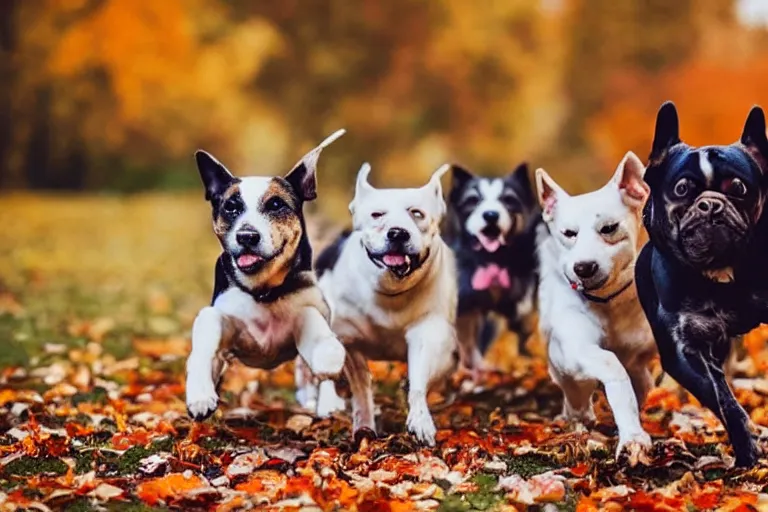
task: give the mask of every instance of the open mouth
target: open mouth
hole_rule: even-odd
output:
[[[386,268],[398,277],[402,278],[406,276],[418,267],[418,258],[403,252],[391,251],[378,255],[367,251],[370,259],[376,264],[381,267]]]
[[[235,259],[235,263],[238,269],[243,272],[249,274],[258,271],[264,264],[267,260],[262,256],[251,253],[244,253],[239,255]]]
[[[485,226],[476,236],[479,244],[478,249],[481,248],[490,253],[495,253],[503,244],[504,246],[506,242],[500,229],[496,225]]]

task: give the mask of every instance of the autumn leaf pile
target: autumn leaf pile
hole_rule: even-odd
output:
[[[723,428],[716,419],[666,377],[651,394],[642,414],[643,424],[655,439],[651,453],[615,459],[616,429],[602,394],[596,402],[598,422],[584,426],[569,425],[556,418],[562,405],[559,391],[550,383],[543,357],[518,357],[515,339],[500,338],[488,356],[501,370],[485,374],[481,386],[474,386],[460,373],[429,397],[438,429],[436,447],[421,447],[403,430],[406,416],[403,365],[374,363],[379,436],[351,436],[348,413],[321,420],[296,406],[291,365],[269,372],[235,366],[226,374],[219,413],[202,425],[189,421],[184,404],[184,362],[189,349],[188,331],[197,308],[207,303],[215,245],[207,236],[207,220],[190,229],[200,199],[166,196],[57,200],[26,196],[3,199],[10,209],[0,209],[0,224],[8,227],[8,237],[0,243],[0,481],[0,510],[246,510],[528,510],[768,510],[768,463],[749,470],[736,470]],[[768,448],[768,382],[766,378],[765,329],[747,335],[730,368],[737,397],[751,415],[764,448]],[[29,216],[26,229],[9,220],[19,215]],[[531,339],[528,347],[541,354],[540,340]],[[58,216],[41,214],[55,204]],[[94,207],[105,213],[91,216]]]

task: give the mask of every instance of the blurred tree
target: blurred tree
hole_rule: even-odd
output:
[[[570,115],[567,123],[563,125],[565,149],[571,151],[584,151],[586,142],[585,129],[587,120],[607,105],[611,99],[605,94],[612,78],[616,73],[633,72],[658,73],[687,59],[696,47],[700,33],[697,29],[693,12],[704,9],[704,2],[699,3],[692,0],[643,0],[632,2],[617,2],[610,0],[572,0],[570,7],[570,54],[566,65],[565,86],[569,96]]]

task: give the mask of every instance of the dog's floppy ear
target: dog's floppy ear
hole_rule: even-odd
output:
[[[645,166],[633,151],[628,151],[619,164],[612,179],[617,186],[622,196],[622,201],[629,207],[633,209],[641,209],[650,194],[650,189],[648,185],[644,180]]]
[[[768,141],[766,134],[766,122],[764,113],[761,107],[757,106],[753,106],[749,113],[741,136],[740,141],[758,162],[761,168],[764,173],[768,172]]]
[[[535,171],[535,178],[538,198],[542,211],[542,218],[548,222],[552,220],[558,200],[563,197],[567,197],[567,193],[548,175],[544,169],[540,168]]]
[[[443,195],[441,180],[442,176],[452,169],[451,164],[444,164],[437,169],[432,175],[428,183],[421,188],[427,195],[427,199],[431,201],[435,201],[436,207],[434,213],[438,219],[444,215],[447,209]]]
[[[673,102],[667,100],[660,108],[657,114],[654,137],[651,153],[649,159],[652,165],[658,164],[666,155],[669,148],[681,142],[679,135],[679,120],[677,111]]]
[[[215,157],[203,150],[199,150],[195,152],[195,157],[200,175],[206,190],[205,199],[209,201],[215,197],[223,193],[231,184],[237,180]]]
[[[368,176],[371,170],[371,165],[365,161],[358,172],[356,180],[355,195],[352,201],[349,205],[350,212],[354,215],[355,211],[356,202],[364,197],[368,193],[376,189],[368,182]]]
[[[328,137],[315,148],[306,154],[293,168],[285,177],[285,178],[292,186],[302,201],[312,201],[317,197],[316,188],[316,170],[319,157],[323,149],[346,133],[344,129],[340,129]]]

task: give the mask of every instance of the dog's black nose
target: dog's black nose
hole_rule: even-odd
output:
[[[490,210],[483,212],[482,216],[485,221],[490,224],[495,224],[498,222],[500,215],[498,211]]]
[[[237,243],[244,247],[254,248],[259,244],[260,240],[260,233],[253,231],[244,231],[236,233],[236,239]]]
[[[702,212],[712,216],[720,214],[724,209],[724,204],[721,200],[714,198],[701,198],[697,203],[697,208]]]
[[[387,237],[390,241],[399,242],[404,242],[410,240],[410,235],[408,231],[402,228],[395,227],[390,229],[387,233]]]
[[[574,273],[579,277],[584,279],[592,277],[595,275],[598,269],[598,264],[594,261],[587,261],[585,262],[579,262],[574,265]]]

